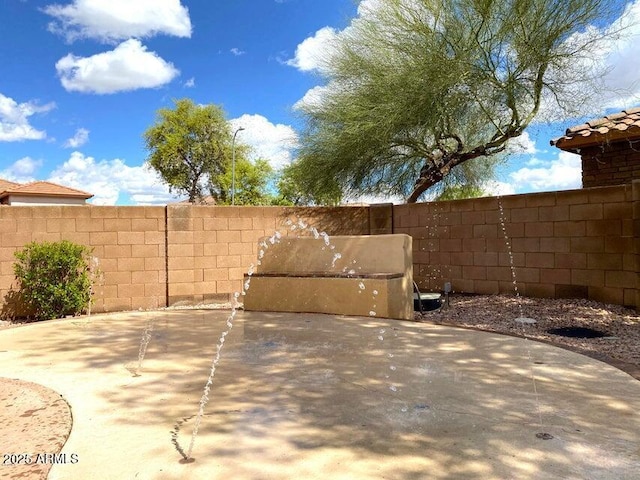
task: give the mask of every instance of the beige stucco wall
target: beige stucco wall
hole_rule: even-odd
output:
[[[249,287],[244,298],[245,309],[259,311],[309,312],[381,317],[413,320],[412,240],[410,236],[402,234],[351,236],[284,238],[272,243],[272,239],[262,238],[258,243],[260,263],[256,266],[256,273],[247,278]],[[332,275],[354,275],[354,278],[307,278],[312,274]],[[401,274],[400,278],[367,278],[372,274]]]
[[[264,254],[261,259],[261,264],[257,266],[256,272],[295,273],[322,272],[345,273],[352,272],[356,274],[391,273],[411,274],[412,260],[411,237],[403,234],[373,236],[351,235],[334,236],[329,238],[309,236],[302,238],[283,238],[272,245],[266,237],[259,240],[257,250],[263,250]]]

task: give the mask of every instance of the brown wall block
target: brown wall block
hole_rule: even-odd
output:
[[[598,220],[604,218],[604,210],[602,204],[589,204],[585,205],[582,204],[578,205],[570,205],[570,221],[591,220]]]
[[[540,238],[513,238],[511,242],[513,252],[524,252],[522,253],[539,252],[540,250]]]
[[[604,252],[604,237],[583,237],[581,238],[575,237],[571,239],[571,251],[578,253],[600,253]]]
[[[570,217],[570,205],[557,205],[550,207],[540,207],[538,210],[539,220],[545,222],[549,221],[554,222],[561,222],[568,221]]]
[[[555,206],[557,202],[556,195],[555,191],[548,193],[536,193],[529,195],[525,197],[527,207],[546,207]]]
[[[566,222],[554,222],[554,237],[584,237],[586,234],[586,221],[568,221]]]
[[[554,298],[556,293],[555,285],[550,283],[528,283],[523,285],[522,289],[522,293],[524,296],[538,298]]]
[[[630,298],[636,299],[636,234],[633,228],[632,190],[629,185],[581,190],[412,205],[334,208],[238,207],[196,207],[187,205],[163,207],[0,207],[0,301],[8,289],[12,279],[13,251],[33,240],[66,238],[90,245],[99,259],[105,278],[94,311],[137,305],[165,306],[167,267],[169,272],[169,301],[202,301],[214,298],[229,298],[233,288],[242,288],[242,273],[257,260],[258,238],[272,235],[277,228],[285,235],[296,235],[284,221],[289,218],[296,222],[300,219],[330,234],[367,234],[383,226],[388,234],[392,224],[396,233],[410,233],[414,238],[414,269],[436,288],[444,278],[454,281],[454,288],[468,292],[509,291],[511,273],[507,242],[511,248],[518,281],[527,286],[526,294],[565,296],[571,294],[592,295],[621,299],[628,304]],[[121,285],[144,285],[129,293]],[[502,226],[503,221],[508,236],[505,242]]]
[[[555,255],[552,253],[538,253],[535,252],[531,253],[526,253],[526,263],[527,267],[542,268],[553,268],[555,265]]]
[[[555,253],[555,267],[558,268],[581,269],[587,269],[587,255],[584,253]]]
[[[543,222],[539,222],[531,223],[525,223],[525,237],[549,237],[554,235],[554,222]]]
[[[570,238],[564,238],[551,237],[547,238],[540,238],[540,252],[553,253],[569,253],[571,250]]]
[[[609,219],[605,220],[590,220],[586,222],[586,236],[611,236],[620,237],[622,234],[622,220],[618,219]]]

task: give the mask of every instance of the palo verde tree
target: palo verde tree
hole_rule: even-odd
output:
[[[156,123],[144,132],[146,148],[149,152],[147,163],[159,173],[172,192],[188,196],[189,202],[196,203],[209,193],[218,203],[225,203],[230,195],[229,189],[223,179],[231,167],[232,155],[232,139],[231,128],[222,109],[214,105],[197,105],[190,99],[175,100],[175,109],[163,108],[158,111]],[[236,161],[240,163],[245,162],[247,148],[240,144],[235,144]]]
[[[345,192],[401,195],[409,202],[416,202],[428,190],[445,180],[442,185],[467,185],[470,189],[481,186],[510,139],[520,136],[537,116],[544,102],[551,99],[565,110],[584,101],[589,88],[571,88],[586,80],[598,78],[600,72],[586,68],[593,47],[604,35],[591,24],[611,19],[616,2],[608,0],[378,0],[375,7],[361,8],[361,16],[339,34],[325,57],[322,71],[327,81],[318,100],[304,103],[301,108],[308,121],[296,170],[310,192],[330,191],[338,186]]]
[[[307,177],[299,162],[295,162],[282,169],[279,173],[277,181],[277,194],[273,200],[273,204],[284,205],[302,206],[319,205],[327,205],[334,206],[339,204],[342,199],[342,190],[337,182],[332,182],[330,186],[326,186],[321,189],[308,188],[309,179],[316,178],[312,176]]]

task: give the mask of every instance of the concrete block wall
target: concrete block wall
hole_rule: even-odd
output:
[[[176,205],[167,208],[168,268],[168,305],[229,301],[230,295],[242,290],[243,277],[251,264],[257,264],[258,242],[261,237],[272,236],[277,231],[284,235],[294,235],[305,229],[307,235],[312,235],[307,229],[313,227],[330,235],[347,234],[364,235],[369,233],[369,220],[368,207],[317,208],[184,206]]]
[[[227,301],[234,292],[241,291],[243,275],[257,259],[258,239],[280,231],[282,235],[295,235],[311,226],[330,235],[405,233],[413,237],[414,278],[423,290],[441,290],[445,281],[451,281],[455,291],[486,294],[514,292],[513,273],[520,293],[526,296],[543,297],[581,297],[630,306],[639,306],[640,238],[640,180],[632,184],[568,191],[410,205],[324,208],[231,207],[175,205],[166,207],[34,206],[0,206],[0,305],[4,303],[15,282],[13,272],[14,252],[31,241],[67,239],[91,247],[103,274],[103,281],[97,286],[94,312],[155,308],[183,303],[191,304]]]
[[[13,272],[14,252],[30,242],[68,240],[90,247],[98,263],[101,275],[95,289],[95,301],[91,311],[100,312],[158,308],[182,303],[193,304],[228,300],[233,293],[241,290],[243,276],[249,266],[257,261],[257,244],[260,237],[273,235],[278,229],[283,235],[296,234],[302,229],[299,222],[330,234],[369,234],[368,207],[328,208],[239,207],[206,207],[183,205],[163,207],[104,207],[87,205],[83,206],[0,206],[0,312],[4,311],[11,292],[17,288]]]
[[[617,185],[623,183],[627,183],[635,179],[640,179],[640,150],[630,140],[621,142],[611,143],[581,149],[580,153],[582,160],[582,180],[584,188],[599,186]]]
[[[4,206],[0,208],[0,304],[4,303],[7,294],[17,287],[13,272],[14,252],[30,242],[67,240],[90,247],[101,271],[92,310],[97,312],[154,308],[165,305],[166,292],[164,207],[115,207],[81,206]]]
[[[394,206],[394,233],[408,233],[414,238],[414,278],[422,290],[442,290],[444,281],[451,281],[454,291],[483,294],[514,293],[514,282],[521,294],[533,297],[576,297],[632,306],[637,306],[637,277],[632,184],[609,187],[434,203]],[[640,186],[635,186],[637,196],[640,201]]]

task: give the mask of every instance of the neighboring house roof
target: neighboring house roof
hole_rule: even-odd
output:
[[[583,148],[621,141],[628,140],[640,140],[640,107],[626,110],[600,118],[588,121],[584,124],[578,125],[567,129],[564,136],[550,141],[551,145],[566,151],[575,152]]]
[[[30,196],[63,197],[67,197],[86,199],[90,198],[94,195],[83,191],[45,181],[37,181],[24,184],[20,184],[0,179],[0,199],[13,195]]]
[[[6,190],[20,186],[20,184],[2,179],[0,177],[0,193],[4,192]]]

